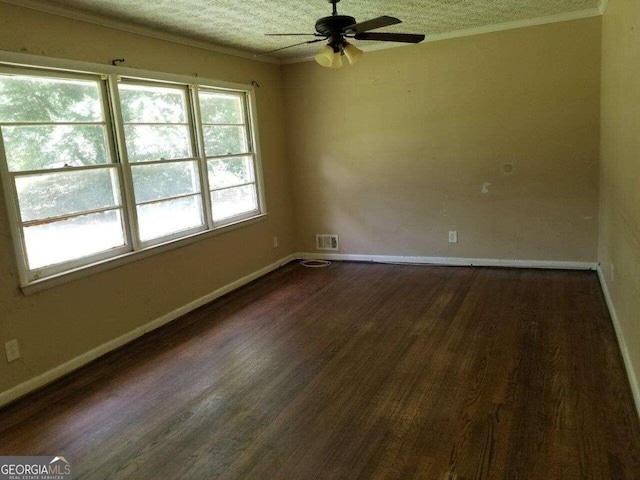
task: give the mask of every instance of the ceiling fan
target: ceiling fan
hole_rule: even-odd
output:
[[[347,41],[347,39],[409,43],[421,43],[425,38],[424,34],[416,34],[369,32],[372,30],[401,23],[399,19],[388,16],[383,16],[357,23],[354,17],[337,14],[337,3],[341,0],[328,0],[332,5],[332,15],[318,19],[315,24],[316,33],[285,33],[265,34],[269,36],[312,36],[318,38],[280,48],[261,54],[265,55],[301,45],[327,41],[329,42],[315,57],[316,61],[323,67],[338,68],[342,66],[342,55],[346,56],[350,64],[354,64],[362,55],[362,51]]]

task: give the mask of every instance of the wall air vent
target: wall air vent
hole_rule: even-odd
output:
[[[339,250],[339,243],[337,235],[323,234],[316,234],[316,250],[331,250],[335,251]]]

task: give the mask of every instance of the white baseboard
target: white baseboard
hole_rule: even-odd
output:
[[[296,253],[283,258],[261,269],[210,293],[104,344],[99,346],[48,371],[24,382],[0,394],[0,407],[5,405],[64,376],[107,353],[128,343],[143,335],[164,325],[268,273],[293,260],[307,258],[350,261],[417,264],[449,266],[486,266],[528,268],[595,270],[598,263],[580,262],[535,261],[433,257],[369,255],[316,253]],[[640,400],[637,383],[630,369],[629,362],[616,319],[614,321],[618,336],[637,404]],[[606,290],[603,283],[603,287],[612,314],[612,318],[616,318]]]
[[[625,367],[638,415],[640,416],[640,385],[632,365],[631,360],[627,346],[620,324],[607,284],[604,274],[600,266],[598,266],[597,271],[600,282],[616,334],[619,346],[623,359]]]
[[[325,260],[371,262],[384,263],[417,264],[445,266],[472,266],[495,267],[529,268],[548,269],[583,270],[596,270],[597,262],[540,261],[534,260],[513,260],[491,259],[482,259],[451,257],[398,256],[378,255],[344,254],[336,253],[297,253],[296,258],[312,258]]]
[[[640,384],[633,368],[629,353],[611,297],[600,265],[596,262],[533,261],[519,260],[481,259],[438,257],[400,256],[367,255],[330,253],[299,253],[294,256],[299,259],[310,258],[325,260],[412,264],[417,264],[447,266],[480,266],[526,268],[553,269],[578,270],[596,270],[597,272],[616,334],[637,411],[640,417]]]
[[[26,381],[0,394],[0,407],[5,405],[66,375],[107,353],[128,343],[143,335],[164,325],[228,293],[296,259],[296,255],[292,254],[250,274],[224,286],[179,308],[164,315],[121,336],[97,347],[66,362],[44,373]]]

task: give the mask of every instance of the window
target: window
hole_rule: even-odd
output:
[[[255,156],[252,150],[244,96],[238,94],[220,93],[203,90],[199,93],[201,121],[203,130],[204,148],[207,160],[207,168],[211,197],[213,220],[218,223],[237,216],[255,213],[258,209],[258,201],[254,166]]]
[[[20,224],[26,255],[25,261],[30,271],[45,275],[55,265],[81,259],[81,263],[96,261],[105,251],[120,252],[126,244],[119,171],[108,136],[108,124],[101,79],[78,79],[2,74],[0,78],[0,126],[8,173],[11,178],[18,202]],[[68,265],[76,267],[77,261]]]
[[[175,234],[204,229],[203,205],[201,195],[199,166],[195,153],[193,131],[187,105],[187,88],[135,84],[122,82],[119,88],[127,156],[131,168],[140,238],[140,242],[151,242]]]
[[[81,74],[5,66],[0,66],[0,163],[19,261],[23,286],[40,279],[252,218],[265,213],[260,194],[259,163],[249,90],[182,83],[155,79],[120,78],[113,74]]]

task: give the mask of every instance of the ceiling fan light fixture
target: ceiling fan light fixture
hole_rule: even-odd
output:
[[[330,67],[333,68],[341,68],[343,64],[341,51],[335,52],[335,50],[331,58],[331,62]]]
[[[398,18],[385,15],[358,23],[354,17],[346,15],[339,15],[337,11],[337,3],[341,0],[328,0],[332,5],[332,12],[331,16],[322,17],[315,22],[315,33],[275,33],[266,35],[279,36],[303,36],[314,37],[313,39],[261,53],[260,55],[270,54],[301,45],[313,44],[319,42],[329,42],[315,56],[316,62],[323,67],[332,68],[340,68],[343,64],[342,56],[346,56],[351,65],[355,64],[363,54],[363,51],[347,42],[347,38],[359,41],[364,40],[384,42],[419,43],[425,39],[425,34],[412,34],[384,32],[370,32],[381,28],[402,23]]]
[[[344,53],[348,60],[351,65],[355,64],[363,54],[363,51],[359,49],[353,45],[349,43],[345,42],[345,45],[343,49]]]
[[[324,67],[333,68],[338,68],[342,67],[343,63],[341,57],[342,53],[340,48],[331,44],[324,46],[321,50],[315,57],[316,62],[320,65]]]
[[[334,53],[333,48],[329,45],[325,45],[321,50],[315,57],[316,62],[320,65],[324,67],[331,67],[333,59]]]

